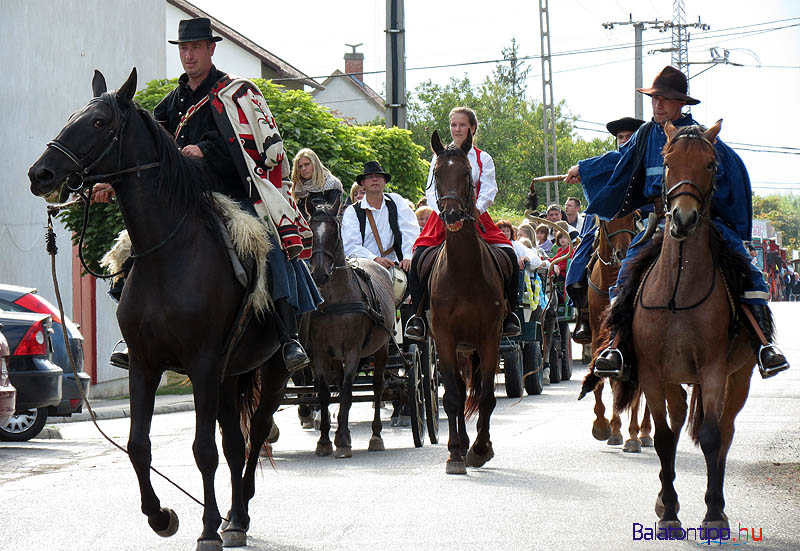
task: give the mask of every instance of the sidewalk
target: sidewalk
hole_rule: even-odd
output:
[[[107,400],[92,400],[91,395],[89,400],[95,415],[98,420],[126,418],[130,417],[130,398]],[[157,395],[155,399],[154,414],[174,413],[194,410],[194,403],[192,394],[182,395],[169,394],[167,395]],[[48,417],[48,424],[55,423],[65,423],[85,421],[91,421],[88,409],[84,404],[81,413],[74,414],[70,417]]]

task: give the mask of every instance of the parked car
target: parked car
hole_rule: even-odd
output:
[[[0,324],[0,426],[5,425],[10,418],[14,415],[16,402],[16,389],[11,383],[8,374],[8,361],[10,354],[8,343],[2,332],[2,324]]]
[[[52,361],[63,370],[62,399],[58,405],[50,407],[48,411],[48,416],[68,416],[82,411],[83,400],[75,382],[75,378],[69,359],[63,335],[62,324],[58,308],[39,295],[35,288],[17,286],[5,284],[0,284],[0,310],[11,312],[33,312],[47,314],[51,317],[54,331],[52,335],[53,351]],[[83,372],[84,357],[83,348],[84,339],[77,326],[69,318],[65,318],[69,345],[75,361],[79,380],[87,396],[89,395],[90,381],[89,375]]]
[[[35,437],[43,428],[47,418],[49,407],[56,406],[61,402],[62,390],[63,370],[52,362],[52,320],[48,314],[30,313],[0,312],[0,322],[4,325],[3,332],[8,342],[10,353],[8,364],[8,371],[11,382],[17,391],[15,414],[0,429],[0,440],[25,441]]]

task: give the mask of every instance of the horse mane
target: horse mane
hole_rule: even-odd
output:
[[[171,134],[152,117],[151,113],[134,102],[132,106],[138,114],[154,138],[160,162],[158,192],[166,204],[182,208],[208,222],[212,220],[214,210],[211,200],[211,191],[220,188],[220,179],[213,171],[204,159],[191,158],[182,154]]]

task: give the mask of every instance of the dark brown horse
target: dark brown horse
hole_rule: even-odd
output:
[[[276,323],[271,313],[254,319],[243,331],[225,369],[225,345],[246,292],[233,273],[211,209],[208,190],[215,184],[213,173],[204,162],[182,156],[171,136],[145,111],[132,101],[136,86],[136,69],[118,91],[107,92],[105,79],[97,70],[91,86],[95,97],[72,117],[29,171],[32,193],[42,196],[53,192],[66,181],[82,183],[101,180],[111,182],[137,257],[125,285],[117,311],[118,323],[131,352],[129,369],[131,418],[128,454],[139,481],[142,509],[151,528],[160,536],[172,536],[178,529],[178,517],[170,508],[162,507],[150,480],[151,452],[150,431],[156,391],[165,369],[187,374],[192,382],[195,406],[195,437],[192,450],[203,481],[203,529],[197,544],[198,551],[219,550],[224,546],[246,546],[246,532],[249,526],[248,503],[254,494],[254,474],[260,450],[272,423],[289,375],[281,357]],[[231,473],[231,507],[228,520],[220,538],[221,518],[216,500],[214,478],[219,458],[215,440],[217,420],[222,433],[222,448]],[[242,435],[239,416],[243,413],[249,418],[250,435]],[[250,450],[245,470],[245,436],[249,436]],[[257,407],[252,400],[257,394],[260,378],[260,400]]]
[[[449,425],[448,457],[446,469],[447,474],[466,474],[466,466],[480,467],[494,456],[489,433],[489,420],[496,403],[494,392],[494,378],[497,371],[502,324],[507,308],[504,296],[504,282],[497,263],[507,256],[501,252],[496,258],[488,245],[479,237],[476,227],[478,212],[475,206],[476,194],[467,153],[472,147],[471,134],[460,147],[453,145],[444,148],[437,133],[433,132],[431,144],[436,157],[433,173],[441,216],[447,229],[445,242],[432,271],[429,282],[431,332],[435,341],[444,388],[444,405]],[[479,410],[477,437],[471,449],[464,416]],[[467,384],[471,390],[467,400]]]
[[[587,277],[589,290],[587,297],[590,324],[592,331],[592,355],[604,347],[608,340],[607,335],[601,333],[601,317],[609,303],[609,289],[616,281],[621,263],[633,238],[637,233],[634,213],[608,222],[600,220],[594,250],[590,263],[591,269]],[[593,436],[598,440],[607,441],[608,445],[623,445],[623,437],[621,431],[621,418],[618,412],[613,412],[610,423],[605,417],[605,406],[601,397],[605,382],[601,379],[594,390],[595,403],[594,412],[596,416],[592,429]],[[641,446],[651,447],[653,443],[650,433],[650,420],[649,411],[645,405],[640,433],[638,414],[641,398],[641,391],[630,407],[629,439],[624,442],[623,451],[636,453],[641,452]],[[618,385],[612,380],[611,385],[613,395]]]
[[[373,355],[374,363],[373,379],[374,405],[373,433],[368,446],[369,451],[384,451],[380,413],[384,386],[384,371],[387,364],[389,341],[395,318],[395,306],[391,277],[386,269],[370,259],[357,258],[358,269],[367,273],[375,293],[375,302],[369,299],[370,293],[354,270],[345,259],[339,219],[339,200],[336,204],[316,207],[311,201],[306,201],[307,212],[311,213],[310,226],[313,234],[312,277],[319,287],[324,300],[318,311],[311,313],[309,340],[312,361],[320,403],[321,419],[320,436],[315,453],[323,457],[333,452],[329,434],[331,424],[329,415],[330,393],[328,382],[333,360],[342,361],[344,369],[339,397],[338,427],[335,436],[335,458],[352,458],[351,436],[348,426],[354,380],[362,359]]]
[[[723,482],[727,455],[734,433],[734,420],[746,401],[756,359],[749,332],[732,297],[740,296],[747,273],[747,259],[735,252],[728,252],[711,221],[710,212],[717,168],[714,143],[721,127],[720,121],[707,130],[696,126],[676,128],[669,121],[664,125],[668,140],[663,152],[665,172],[663,192],[668,221],[657,258],[651,261],[642,251],[641,276],[629,290],[633,295],[633,343],[637,360],[639,382],[648,402],[655,426],[655,447],[661,463],[661,488],[656,503],[659,528],[680,527],[678,495],[674,487],[676,449],[680,432],[687,415],[686,393],[681,384],[693,384],[689,425],[690,434],[703,451],[707,468],[706,510],[703,526],[719,531],[730,527],[724,511]],[[634,395],[635,382],[626,382],[614,407],[626,407]]]

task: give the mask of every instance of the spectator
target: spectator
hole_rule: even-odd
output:
[[[536,241],[536,246],[545,254],[549,254],[551,248],[553,244],[549,237],[549,227],[541,223],[536,229],[535,233]]]
[[[420,229],[424,228],[430,216],[433,211],[434,210],[426,205],[422,205],[416,209],[415,213]]]

